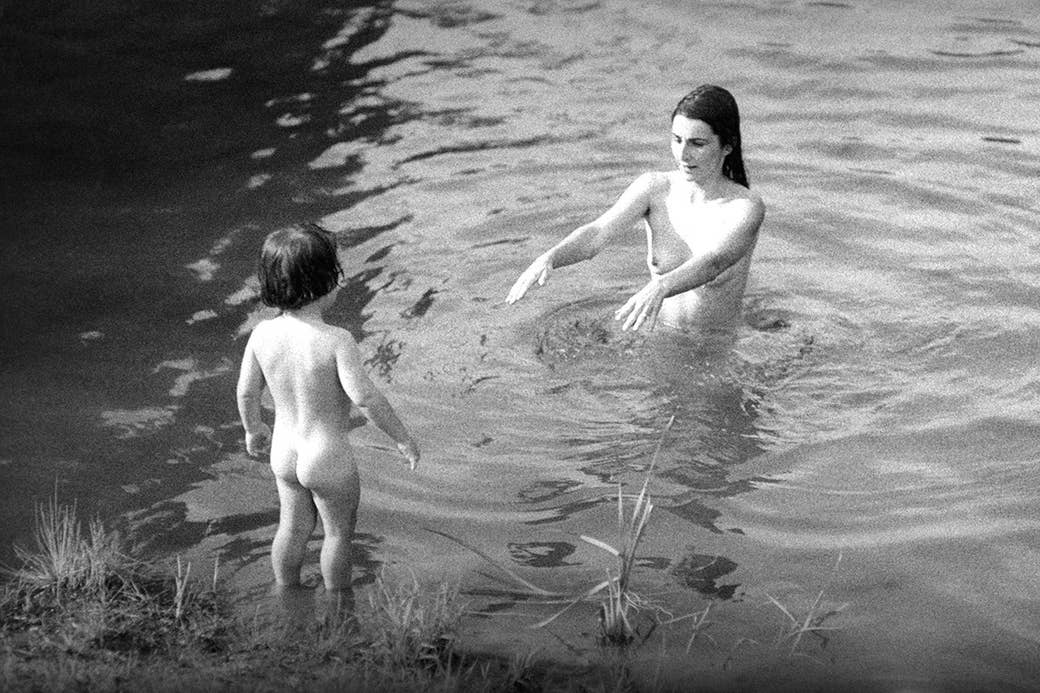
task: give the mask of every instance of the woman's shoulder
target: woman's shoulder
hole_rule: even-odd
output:
[[[739,219],[739,226],[752,233],[756,233],[765,216],[765,204],[762,197],[756,192],[737,183],[733,183],[730,197],[724,201],[724,205],[732,211],[735,219]]]
[[[671,186],[671,174],[667,171],[648,171],[638,175],[629,188],[652,198],[662,197],[667,194]]]
[[[728,188],[729,201],[742,205],[747,205],[756,210],[764,210],[765,205],[762,197],[758,192],[732,181]]]
[[[672,171],[648,171],[641,174],[636,178],[635,183],[652,188],[666,188],[671,185]]]

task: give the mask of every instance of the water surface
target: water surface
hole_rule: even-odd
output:
[[[423,444],[424,464],[411,475],[370,425],[351,433],[364,458],[356,581],[363,586],[387,563],[459,580],[481,605],[511,613],[471,624],[471,640],[487,648],[536,648],[546,635],[522,630],[552,610],[514,596],[480,557],[426,528],[454,535],[547,589],[577,592],[601,580],[609,558],[578,535],[614,541],[617,485],[636,493],[670,419],[650,488],[657,507],[640,552],[635,589],[676,615],[711,607],[712,635],[686,651],[689,628],[663,629],[634,665],[671,681],[855,682],[875,690],[1035,690],[1040,638],[1037,518],[1040,295],[1036,256],[1040,27],[1031,2],[745,2],[489,1],[483,2],[237,3],[234,11],[137,9],[113,1],[88,11],[7,7],[4,31],[25,51],[5,100],[3,290],[3,550],[28,541],[33,504],[54,494],[116,521],[154,550],[220,560],[246,590],[266,591],[277,500],[267,467],[243,455],[233,386],[245,334],[263,315],[250,274],[263,235],[290,222],[318,220],[339,233],[350,284],[328,318],[354,332],[378,381]],[[740,100],[750,181],[768,203],[745,304],[747,320],[731,350],[719,355],[666,335],[621,335],[608,314],[646,279],[640,229],[585,266],[568,268],[514,307],[502,301],[514,278],[538,252],[609,205],[638,172],[670,166],[667,117],[680,95],[703,81],[727,85]],[[575,659],[595,652],[595,604],[587,604],[551,626]],[[802,616],[821,590],[826,637],[806,636],[787,657],[779,602]]]

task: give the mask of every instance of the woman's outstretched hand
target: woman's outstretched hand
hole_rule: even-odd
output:
[[[550,254],[546,253],[538,257],[520,276],[509,291],[506,301],[511,305],[523,297],[530,288],[536,283],[541,287],[545,284],[552,270],[552,262]]]
[[[628,300],[614,315],[615,320],[623,320],[622,330],[639,330],[645,323],[650,331],[654,328],[662,303],[667,294],[660,278],[654,277],[641,289]]]

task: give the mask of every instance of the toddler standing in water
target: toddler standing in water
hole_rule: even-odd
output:
[[[280,504],[280,518],[270,554],[276,583],[282,591],[298,588],[306,547],[320,514],[324,530],[319,566],[334,616],[350,604],[351,545],[360,493],[359,478],[353,452],[347,437],[351,402],[395,442],[413,470],[419,459],[419,449],[389,403],[367,375],[355,342],[348,330],[325,323],[322,316],[338,295],[342,273],[333,235],[313,224],[271,232],[263,244],[258,272],[263,303],[281,309],[280,314],[255,326],[245,348],[237,388],[238,407],[244,428],[247,452],[254,456],[266,451],[270,442],[270,464],[275,476]],[[260,417],[260,398],[265,383],[271,392],[275,413],[273,433]]]

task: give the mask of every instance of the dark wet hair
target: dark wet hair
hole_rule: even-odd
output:
[[[258,270],[261,299],[266,305],[283,309],[297,309],[331,292],[336,286],[342,275],[342,269],[338,259],[336,239],[333,234],[312,222],[275,231],[268,235],[262,246]]]
[[[732,149],[723,162],[723,174],[733,181],[745,187],[749,186],[742,155],[739,113],[736,101],[730,92],[724,88],[709,84],[705,84],[694,89],[679,101],[672,114],[671,119],[678,115],[707,123],[719,138],[722,145],[729,145]]]

